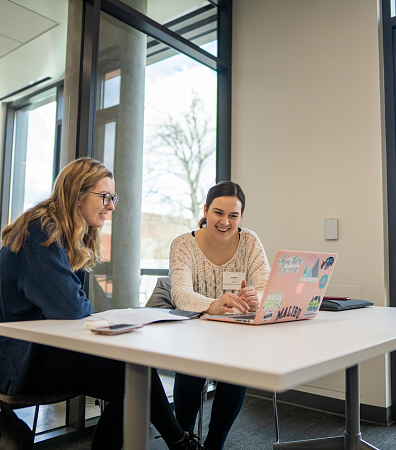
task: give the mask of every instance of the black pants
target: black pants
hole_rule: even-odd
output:
[[[208,450],[222,450],[229,431],[237,416],[243,404],[247,388],[222,382],[218,382],[212,408],[208,434],[204,444]],[[193,431],[199,409],[202,389],[206,379],[188,375],[176,373],[174,388],[174,402],[176,417],[183,428],[191,433]]]
[[[118,361],[103,358],[55,348],[43,346],[29,371],[27,378],[21,393],[30,394],[49,394],[70,391],[100,399],[109,402],[102,414],[94,432],[91,446],[91,450],[121,450],[123,441],[123,410],[125,363]],[[151,421],[168,445],[180,440],[184,434],[171,409],[156,369],[151,370]]]

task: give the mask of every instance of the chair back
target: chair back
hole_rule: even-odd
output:
[[[172,300],[171,293],[171,282],[170,277],[159,277],[156,285],[152,293],[145,306],[147,307],[158,308],[175,309],[175,307],[172,303],[171,298]]]

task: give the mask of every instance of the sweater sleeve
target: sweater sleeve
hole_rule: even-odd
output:
[[[185,235],[181,235],[172,242],[170,250],[170,259],[169,271],[172,287],[172,302],[177,309],[198,312],[206,311],[215,299],[209,298],[193,291],[193,278],[194,256],[192,250],[191,245]]]
[[[28,300],[39,308],[46,319],[79,319],[92,314],[92,307],[84,292],[81,274],[72,272],[64,247],[54,243],[47,247],[42,246],[42,242],[46,240],[45,234],[37,227],[32,231],[22,255],[25,274],[22,278],[20,287]]]

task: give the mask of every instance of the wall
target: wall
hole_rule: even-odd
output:
[[[256,230],[263,243],[271,263],[278,249],[329,251],[338,253],[339,258],[327,293],[370,299],[379,307],[387,304],[383,190],[383,164],[382,153],[378,26],[376,0],[333,0],[329,2],[310,0],[234,0],[232,119],[232,179],[241,184],[247,197],[247,208],[242,226]],[[388,358],[384,356],[361,366],[361,401],[366,404],[382,407],[390,405],[388,389]],[[343,398],[343,374],[336,374],[300,388],[308,392]],[[324,241],[324,218],[339,218],[339,240]]]

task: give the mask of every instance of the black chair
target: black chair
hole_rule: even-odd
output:
[[[18,409],[35,406],[35,411],[32,429],[33,434],[36,434],[36,430],[40,405],[45,405],[59,403],[70,399],[78,396],[78,394],[69,392],[64,393],[49,395],[21,395],[11,396],[4,394],[0,393],[0,400],[9,405],[11,409]]]

